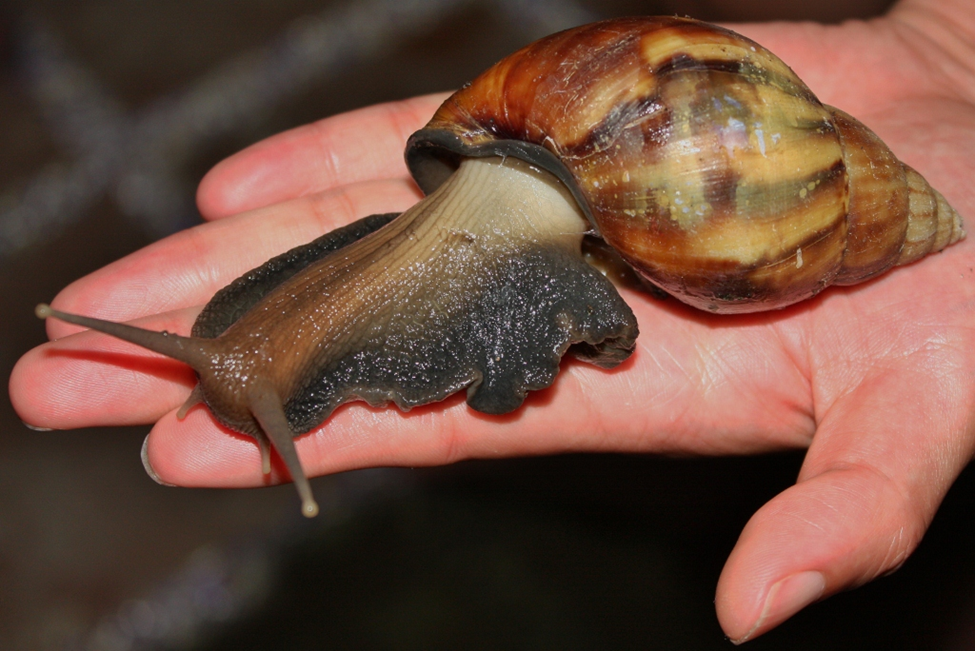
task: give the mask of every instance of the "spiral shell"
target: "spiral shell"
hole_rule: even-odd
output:
[[[783,307],[814,295],[830,284],[854,284],[940,249],[963,237],[960,217],[920,175],[899,161],[872,131],[842,111],[823,105],[787,65],[763,47],[731,31],[689,19],[655,17],[610,20],[546,37],[507,57],[447,100],[426,127],[411,138],[406,159],[419,185],[427,192],[441,184],[462,157],[496,155],[521,157],[554,173],[569,187],[599,234],[645,278],[691,305],[716,312],[746,312]]]

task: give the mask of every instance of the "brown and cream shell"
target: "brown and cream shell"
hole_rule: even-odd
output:
[[[571,188],[599,234],[648,280],[693,306],[719,312],[745,312],[781,307],[812,296],[830,284],[854,284],[945,247],[962,236],[961,219],[918,173],[900,162],[868,128],[840,110],[822,104],[789,67],[762,46],[731,31],[689,19],[663,17],[610,20],[548,36],[506,58],[448,99],[425,128],[412,137],[406,157],[423,190],[435,188],[459,157],[491,154],[525,158],[550,170]]]

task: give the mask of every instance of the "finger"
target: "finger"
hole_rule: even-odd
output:
[[[948,487],[971,457],[971,427],[964,418],[973,411],[971,381],[943,372],[958,367],[948,347],[926,359],[913,373],[908,369],[884,369],[836,402],[820,424],[797,483],[758,511],[746,526],[722,573],[717,589],[716,608],[723,629],[733,641],[742,642],[765,633],[811,603],[839,591],[865,583],[899,567],[918,544]],[[924,391],[924,404],[917,392]]]
[[[407,138],[429,120],[446,95],[438,94],[374,106],[335,116],[276,135],[243,150],[218,164],[201,181],[197,195],[198,208],[205,219],[216,219],[328,190],[342,185],[366,180],[409,177],[402,155]]]
[[[680,317],[657,307],[654,315],[662,333],[650,344],[641,344],[629,362],[610,372],[579,363],[567,362],[552,388],[531,394],[522,408],[504,417],[489,417],[469,409],[460,393],[443,402],[403,413],[393,408],[374,409],[358,403],[343,406],[316,430],[297,439],[298,452],[309,476],[356,468],[387,465],[420,466],[448,463],[461,459],[578,451],[636,451],[712,453],[806,445],[812,424],[799,396],[808,396],[808,385],[795,368],[777,357],[783,354],[769,340],[768,328],[747,328],[746,344],[734,347],[728,339],[734,331],[680,323]],[[250,486],[263,484],[257,444],[225,432],[200,409],[195,420],[179,423],[167,415],[152,432],[147,450],[150,462],[161,480],[178,485]],[[713,341],[701,340],[711,334]]]
[[[263,208],[212,223],[200,225],[161,240],[76,281],[60,292],[51,304],[58,309],[116,321],[127,321],[150,314],[167,312],[205,304],[215,292],[246,272],[262,264],[272,257],[358,218],[371,214],[404,210],[417,201],[418,195],[412,185],[400,179],[361,183]],[[57,338],[79,331],[78,327],[52,319],[47,324],[49,338]]]

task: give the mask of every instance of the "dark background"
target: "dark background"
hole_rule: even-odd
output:
[[[314,480],[324,514],[312,523],[300,519],[292,487],[244,491],[171,489],[153,484],[138,458],[146,427],[35,433],[22,425],[7,401],[0,401],[0,649],[409,649],[458,648],[605,649],[610,648],[729,649],[713,615],[713,585],[746,519],[762,504],[794,481],[801,462],[800,453],[738,459],[673,460],[640,456],[589,455],[463,463],[442,469],[365,471]],[[550,31],[588,20],[630,13],[679,13],[712,20],[791,18],[833,20],[882,12],[885,0],[852,4],[634,0],[571,2],[373,0],[367,4],[297,0],[93,0],[8,2],[0,6],[0,376],[6,376],[19,355],[45,338],[32,308],[76,278],[198,219],[192,202],[195,183],[220,158],[277,131],[362,105],[456,87],[508,52]],[[897,574],[813,607],[748,647],[758,649],[975,648],[975,593],[971,548],[975,477],[969,469],[953,488],[920,549]]]

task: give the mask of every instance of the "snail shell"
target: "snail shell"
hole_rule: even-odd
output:
[[[306,516],[318,511],[291,438],[317,427],[340,403],[356,399],[408,409],[465,390],[472,409],[503,414],[520,406],[528,391],[550,386],[566,353],[602,367],[616,366],[634,350],[637,333],[635,316],[609,281],[586,262],[580,248],[586,232],[598,233],[646,278],[691,305],[714,311],[739,312],[778,308],[814,295],[828,285],[859,282],[948,245],[963,236],[960,218],[918,174],[901,163],[875,135],[850,116],[821,104],[785,64],[757,44],[722,28],[678,18],[639,18],[603,22],[550,36],[506,58],[446,101],[426,127],[411,137],[405,157],[426,198],[403,214],[370,216],[275,258],[219,291],[197,318],[191,337],[152,332],[38,306],[38,314],[94,328],[185,362],[196,370],[200,381],[179,415],[203,400],[222,424],[256,438],[268,473],[270,445],[278,451],[297,485]]]
[[[898,160],[876,135],[851,116],[823,104],[783,62],[763,47],[729,30],[684,18],[633,18],[600,22],[549,36],[507,57],[447,100],[426,127],[410,138],[406,159],[417,182],[427,193],[439,185],[462,157],[489,155],[521,157],[552,172],[571,189],[598,234],[645,278],[685,302],[703,309],[729,314],[779,308],[813,296],[829,284],[855,284],[948,246],[963,235],[960,217],[921,176]]]

